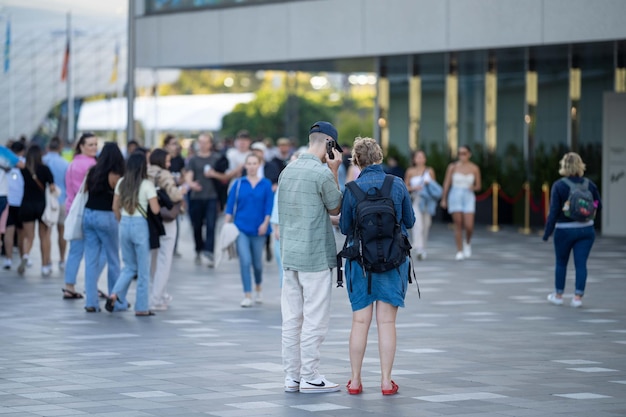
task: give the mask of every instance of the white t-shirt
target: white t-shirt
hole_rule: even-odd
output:
[[[245,163],[246,156],[250,154],[250,151],[242,152],[235,148],[229,148],[226,154],[227,160],[228,158],[229,166],[228,171],[232,171]]]
[[[141,207],[147,213],[149,204],[148,200],[157,196],[155,186],[150,180],[144,179],[141,184],[139,190],[138,199],[138,203]],[[123,207],[121,211],[121,216],[144,217],[139,210],[135,210],[133,214],[129,214]],[[123,176],[116,185],[115,190],[115,195],[120,195],[119,190],[120,185],[124,179]]]

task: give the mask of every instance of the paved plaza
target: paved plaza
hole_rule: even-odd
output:
[[[553,247],[536,233],[525,237],[512,227],[493,234],[480,225],[474,240],[472,259],[455,262],[452,231],[440,223],[433,227],[428,259],[415,265],[422,295],[420,300],[413,284],[398,317],[398,345],[393,377],[400,387],[398,396],[382,397],[375,325],[373,322],[364,367],[364,394],[350,397],[345,390],[327,394],[283,393],[280,335],[281,322],[277,268],[275,263],[265,263],[264,304],[245,309],[238,306],[242,296],[237,261],[229,261],[216,269],[194,265],[190,229],[185,224],[181,240],[182,259],[175,259],[169,289],[174,298],[171,308],[152,317],[137,318],[131,313],[85,313],[82,300],[62,300],[63,275],[56,270],[50,278],[41,277],[37,249],[33,249],[34,264],[22,278],[14,271],[0,271],[0,416],[35,416],[170,417],[218,416],[222,417],[255,416],[483,416],[626,416],[626,239],[598,238],[590,256],[587,292],[582,309],[568,307],[573,289],[573,267],[570,259],[565,306],[555,307],[545,300],[553,285]],[[322,350],[321,374],[344,387],[350,376],[348,349],[351,313],[345,289],[333,289],[331,328]],[[82,270],[77,288],[83,289]],[[104,275],[99,288],[106,288]]]

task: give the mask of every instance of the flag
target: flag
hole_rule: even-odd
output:
[[[70,53],[70,46],[69,39],[66,44],[66,48],[65,51],[63,64],[61,77],[61,81],[66,81],[68,74],[69,67]]]
[[[112,84],[116,83],[118,78],[118,74],[119,54],[119,43],[116,43],[115,48],[114,62],[112,71],[109,83]]]
[[[5,43],[4,54],[4,73],[8,73],[8,72],[10,68],[10,55],[11,35],[11,31],[10,20],[7,20],[6,31]]]

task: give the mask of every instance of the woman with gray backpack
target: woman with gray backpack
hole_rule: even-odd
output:
[[[560,162],[559,174],[563,177],[552,184],[550,200],[550,211],[546,222],[543,240],[547,241],[554,232],[554,247],[556,260],[555,271],[555,291],[547,296],[548,301],[555,305],[562,305],[566,278],[567,266],[570,254],[573,252],[576,275],[574,295],[570,303],[573,308],[581,307],[587,278],[587,260],[595,239],[594,222],[596,214],[602,207],[600,195],[596,186],[592,181],[583,176],[586,167],[578,153],[570,152],[564,155]]]

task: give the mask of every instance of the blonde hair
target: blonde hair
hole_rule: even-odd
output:
[[[351,152],[353,163],[362,169],[370,165],[383,163],[383,153],[381,148],[377,142],[374,139],[366,137],[364,138],[356,137]]]
[[[578,176],[583,177],[586,167],[581,157],[577,153],[573,152],[569,152],[564,155],[560,162],[560,166],[559,173],[562,176]]]

